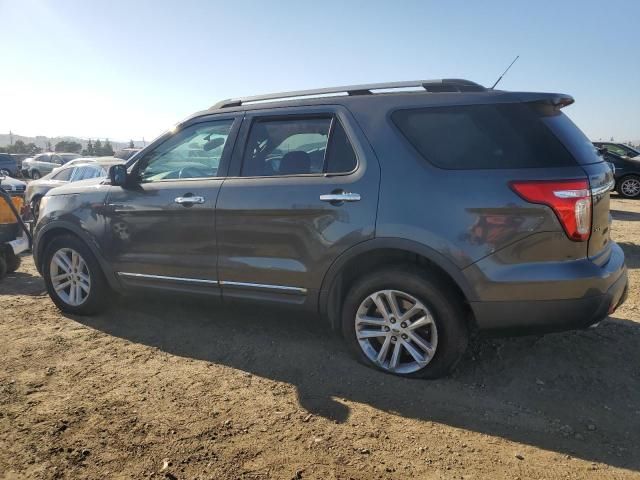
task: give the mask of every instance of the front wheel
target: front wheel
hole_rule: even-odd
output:
[[[0,175],[5,176],[11,176],[11,172],[8,171],[10,170],[4,169],[0,169]]]
[[[393,268],[378,270],[357,281],[347,295],[343,306],[342,323],[343,335],[359,360],[367,365],[386,372],[408,377],[437,378],[449,374],[461,358],[468,344],[468,332],[462,299],[451,292],[451,286],[439,277],[429,275],[411,266],[402,269]]]
[[[640,176],[630,175],[623,178],[620,182],[617,189],[618,193],[622,196],[626,198],[636,198],[640,197]]]
[[[41,177],[41,175],[39,171],[37,170],[33,170],[30,175],[31,179],[36,180],[40,179]]]
[[[79,238],[69,235],[65,235],[54,238],[47,247],[43,259],[43,275],[48,293],[55,304],[64,312],[74,314],[87,315],[97,313],[105,308],[110,291],[101,269],[95,257],[88,247]]]

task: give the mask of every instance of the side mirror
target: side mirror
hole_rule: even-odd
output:
[[[109,169],[109,177],[112,185],[117,186],[125,186],[127,183],[127,170],[126,165],[122,164],[118,164],[116,165],[112,165]]]

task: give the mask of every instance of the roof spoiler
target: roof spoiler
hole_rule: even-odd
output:
[[[528,103],[540,103],[552,106],[557,110],[559,110],[574,103],[575,101],[573,97],[567,94],[555,93],[517,93],[518,98],[523,102]]]

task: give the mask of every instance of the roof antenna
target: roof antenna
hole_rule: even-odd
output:
[[[491,90],[493,90],[502,79],[503,77],[509,70],[518,59],[519,57],[519,55],[518,54],[515,58],[507,68],[500,76],[493,85],[490,89]]]

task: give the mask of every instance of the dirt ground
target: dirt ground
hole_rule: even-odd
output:
[[[0,286],[0,478],[301,479],[502,478],[640,478],[640,202],[613,198],[613,236],[626,251],[632,285],[628,302],[596,329],[513,339],[483,339],[476,341],[452,378],[436,381],[405,380],[376,372],[354,362],[340,339],[319,322],[294,313],[223,307],[189,298],[173,299],[154,297],[120,299],[106,315],[90,318],[62,316],[45,294],[43,284],[30,259]]]

